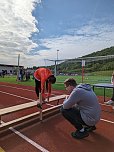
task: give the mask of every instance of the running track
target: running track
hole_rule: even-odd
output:
[[[75,129],[60,115],[62,114],[58,114],[45,120],[41,123],[41,122],[33,122],[21,128],[18,127],[16,128],[11,127],[8,134],[0,138],[0,152],[4,151],[7,152],[76,152],[102,152],[100,151],[107,152],[113,152],[114,150],[114,110],[109,106],[107,106],[103,105],[103,99],[102,97],[98,97],[101,104],[102,110],[102,116],[101,120],[98,124],[97,126],[97,130],[89,135],[87,138],[80,140],[73,139],[70,134]],[[8,107],[11,106],[36,100],[36,95],[34,91],[34,87],[11,84],[5,83],[0,83],[0,108]],[[25,115],[39,110],[37,108],[33,108],[28,110],[27,110],[6,116],[2,117],[4,122]],[[65,92],[61,91],[57,91],[53,90],[52,94],[62,94]],[[53,104],[51,105],[44,105],[43,109],[44,108],[46,108],[55,105]]]

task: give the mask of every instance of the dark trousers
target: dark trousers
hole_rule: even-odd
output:
[[[41,81],[39,81],[35,79],[35,90],[37,97],[39,97],[39,93],[41,93]]]
[[[87,126],[89,125],[86,125],[84,121],[83,121],[81,117],[80,110],[75,107],[68,109],[63,109],[63,108],[62,106],[60,110],[62,114],[77,130],[81,130],[83,127],[83,125]]]

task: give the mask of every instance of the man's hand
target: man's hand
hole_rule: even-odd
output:
[[[66,95],[65,99],[68,99],[69,95]]]

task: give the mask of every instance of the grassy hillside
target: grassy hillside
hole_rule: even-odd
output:
[[[110,74],[109,75],[111,74],[114,69],[114,58],[110,58],[112,59],[107,59],[96,61],[90,62],[86,62],[86,64],[85,69],[86,73],[96,72],[103,71],[112,71],[108,73]],[[81,62],[77,62],[77,60],[75,59],[73,59],[67,62],[64,62],[60,64],[58,64],[57,69],[58,74],[62,73],[69,74],[69,75],[75,73],[76,75],[76,73],[80,75],[81,73],[82,68],[81,66]],[[90,57],[101,56],[114,55],[114,47],[109,47],[111,48],[102,49],[104,50],[94,52],[85,56],[82,57],[86,58],[84,57]],[[54,66],[50,66],[48,67],[54,71],[55,66],[53,65]]]

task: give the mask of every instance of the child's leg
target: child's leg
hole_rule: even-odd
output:
[[[35,91],[38,98],[39,98],[39,94],[41,91],[41,81],[39,81],[35,79]]]

